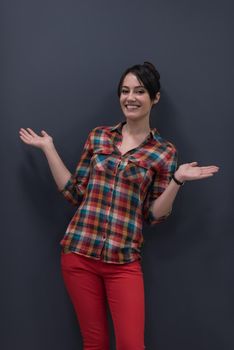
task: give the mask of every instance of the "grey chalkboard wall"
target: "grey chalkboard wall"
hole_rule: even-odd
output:
[[[148,60],[153,62],[161,74],[162,91],[160,102],[151,116],[151,126],[158,128],[160,134],[175,144],[179,152],[179,162],[197,161],[203,165],[214,164],[220,166],[220,172],[210,179],[186,183],[177,197],[172,215],[164,224],[144,228],[143,266],[145,279],[146,309],[146,348],[150,350],[234,350],[234,306],[233,247],[234,243],[233,186],[234,164],[233,160],[234,92],[233,1],[203,1],[167,0],[131,1],[18,0],[1,0],[1,120],[1,224],[0,284],[0,342],[2,350],[75,350],[82,349],[81,338],[73,309],[65,289],[60,272],[60,240],[75,209],[58,193],[45,159],[42,153],[23,144],[18,136],[19,127],[30,127],[39,132],[44,129],[53,136],[56,147],[68,168],[74,171],[89,131],[97,125],[113,125],[123,120],[116,92],[117,83],[123,70],[130,65]],[[112,349],[114,349],[114,335],[110,318],[110,330],[112,334]]]

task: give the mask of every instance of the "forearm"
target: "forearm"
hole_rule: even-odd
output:
[[[154,201],[151,207],[153,214],[156,218],[159,218],[166,215],[170,213],[172,209],[173,203],[179,190],[180,186],[181,185],[176,184],[174,180],[172,179],[167,187],[161,195],[156,199]]]
[[[213,165],[209,166],[205,166],[201,167],[197,166],[197,162],[192,162],[190,163],[186,163],[179,166],[174,175],[177,180],[182,183],[186,181],[204,179],[212,176],[219,171],[219,167]],[[181,186],[172,179],[168,186],[164,191],[153,203],[151,207],[153,213],[156,218],[166,215],[171,211],[173,203],[180,187]]]
[[[54,144],[52,144],[42,149],[46,157],[52,174],[58,188],[58,190],[62,190],[67,182],[71,176],[71,174],[64,164],[55,148]]]

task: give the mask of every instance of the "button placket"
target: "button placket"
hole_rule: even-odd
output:
[[[112,207],[113,196],[114,188],[115,188],[116,176],[118,172],[119,168],[123,163],[123,162],[127,162],[125,158],[124,160],[121,155],[115,167],[114,172],[113,180],[110,185],[108,195],[108,199],[107,199],[109,204],[107,209],[106,218],[104,225],[105,234],[104,232],[102,236],[102,241],[105,242],[107,238],[107,234],[106,233],[107,227],[110,221],[109,219]]]
[[[116,166],[114,170],[114,175],[116,176],[117,173],[120,165],[121,165],[122,159],[121,157],[118,161]]]
[[[115,168],[113,179],[112,183],[110,184],[109,191],[108,201],[109,205],[107,211],[106,217],[105,228],[105,230],[110,221],[109,218],[112,207],[113,195],[114,190],[115,186],[116,177],[118,170],[119,167],[122,161],[122,157],[120,157]],[[105,236],[105,241],[106,239],[106,234]]]

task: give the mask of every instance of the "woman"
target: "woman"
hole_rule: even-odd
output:
[[[144,350],[144,290],[141,263],[141,248],[143,243],[142,223],[144,219],[148,224],[153,225],[165,220],[171,212],[173,203],[180,186],[186,181],[208,178],[218,171],[218,167],[214,166],[199,167],[196,162],[181,165],[177,168],[177,156],[175,146],[161,137],[155,128],[150,129],[150,114],[152,107],[158,103],[160,98],[160,75],[152,63],[146,62],[142,65],[136,65],[127,69],[121,77],[118,88],[121,108],[126,119],[114,126],[100,126],[91,130],[85,143],[82,155],[74,174],[70,173],[61,160],[54,146],[52,137],[43,130],[39,136],[31,128],[20,129],[20,138],[25,143],[39,148],[43,151],[47,159],[58,189],[77,209],[61,242],[62,247],[61,258],[62,273],[66,287],[76,312],[83,339],[83,349],[108,350],[109,346],[108,324],[106,307],[108,302],[113,321],[117,350]]]

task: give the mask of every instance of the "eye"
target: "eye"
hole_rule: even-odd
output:
[[[135,92],[140,95],[141,95],[145,93],[145,90],[144,89],[140,89]]]
[[[122,88],[121,91],[122,94],[127,94],[128,92],[129,91],[125,88]]]

